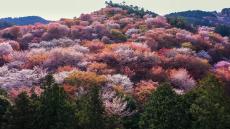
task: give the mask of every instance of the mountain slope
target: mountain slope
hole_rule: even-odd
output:
[[[41,23],[45,24],[49,23],[49,21],[41,17],[37,16],[27,16],[25,17],[20,17],[14,18],[10,17],[6,18],[1,18],[0,21],[3,21],[17,25],[31,25],[37,23]]]
[[[4,21],[0,21],[0,29],[2,29],[13,26],[15,24],[13,24],[9,22]]]
[[[170,17],[179,17],[183,18],[190,23],[195,25],[208,26],[214,26],[222,24],[223,25],[230,25],[230,17],[229,19],[230,14],[230,10],[229,8],[225,8],[220,12],[219,13],[215,11],[213,12],[208,12],[199,10],[185,11],[181,12],[171,13],[165,16]]]

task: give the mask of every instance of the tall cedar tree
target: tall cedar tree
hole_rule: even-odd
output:
[[[10,107],[10,103],[2,93],[4,92],[1,93],[1,88],[0,90],[0,129],[5,129],[5,124],[6,126],[7,122],[5,118],[6,113]]]
[[[140,122],[139,120],[139,125],[141,129],[186,129],[189,124],[187,123],[188,121],[188,115],[184,109],[183,104],[181,97],[176,94],[171,88],[168,84],[165,84],[161,86],[154,92],[153,92],[147,104],[144,109],[144,111],[141,115]]]
[[[230,104],[229,102],[230,98],[225,94],[223,86],[219,80],[212,75],[208,75],[208,76],[201,80],[199,84],[199,87],[190,93],[187,98],[191,103],[190,110],[192,117],[192,129],[229,129],[230,127]]]
[[[68,97],[63,88],[59,86],[56,84],[52,75],[48,75],[44,81],[43,86],[45,89],[40,98],[40,104],[37,111],[36,116],[36,121],[34,127],[34,128],[39,129],[70,129],[74,128],[74,122],[75,124],[74,117],[74,109],[71,103],[68,99]]]
[[[16,103],[12,106],[7,114],[7,121],[8,119],[7,127],[5,128],[10,129],[29,129],[33,128],[33,125],[32,125],[34,118],[33,114],[35,113],[35,107],[33,105],[32,101],[27,94],[27,93],[22,92],[24,93],[19,94],[16,99],[15,102]]]
[[[85,95],[81,96],[80,97],[76,102],[76,116],[79,128],[84,129],[105,129],[105,126],[104,121],[105,123],[104,114],[104,109],[100,96],[100,88],[97,86],[92,86],[88,92]]]

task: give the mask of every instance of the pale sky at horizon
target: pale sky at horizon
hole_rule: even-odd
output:
[[[0,6],[0,17],[9,17],[32,16],[40,16],[49,20],[57,20],[61,18],[73,18],[74,16],[78,16],[82,13],[89,13],[93,11],[99,10],[101,8],[105,7],[104,0],[0,0],[1,5]],[[112,1],[120,3],[124,1],[128,4],[136,5],[155,12],[161,15],[167,14],[173,12],[183,11],[190,10],[194,10],[215,11],[219,11],[224,8],[230,8],[230,0],[114,0]]]

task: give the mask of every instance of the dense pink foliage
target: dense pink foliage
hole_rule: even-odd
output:
[[[230,82],[230,62],[226,61],[222,61],[218,62],[218,63],[214,65],[214,71],[218,77],[222,78],[224,81],[229,82]]]
[[[70,30],[66,25],[62,25],[57,23],[51,23],[49,24],[48,24],[47,28],[47,32],[42,35],[42,38],[45,40],[50,40],[56,38],[61,38],[67,36]]]
[[[167,81],[171,82],[177,91],[186,91],[191,90],[200,79],[206,74],[211,71],[224,81],[230,82],[229,62],[224,60],[228,60],[230,53],[230,45],[229,38],[220,35],[214,32],[212,28],[206,27],[200,27],[197,32],[190,32],[179,28],[175,28],[167,22],[166,18],[162,16],[153,17],[149,15],[145,15],[143,19],[130,14],[120,8],[107,7],[89,14],[82,14],[79,18],[69,19],[62,19],[59,21],[52,22],[46,25],[40,24],[24,26],[18,26],[10,27],[0,31],[0,87],[5,87],[9,88],[24,86],[31,87],[39,84],[42,77],[47,73],[42,71],[46,71],[55,75],[56,81],[61,84],[70,72],[75,70],[93,73],[107,77],[105,85],[100,85],[104,88],[105,96],[114,91],[115,98],[111,100],[105,99],[104,102],[107,108],[107,112],[111,114],[126,115],[131,113],[125,110],[127,104],[123,99],[116,96],[117,92],[124,94],[131,94],[135,96],[140,100],[148,98],[149,91],[153,90],[161,83]],[[76,89],[66,84],[64,88],[74,94]],[[217,65],[212,67],[213,63]],[[22,76],[24,79],[20,80]]]
[[[195,87],[196,83],[194,79],[191,77],[186,69],[181,69],[175,70],[177,69],[171,69],[173,70],[169,70],[169,78],[171,82],[177,89],[181,89],[185,91],[188,91]]]
[[[43,93],[43,89],[41,89],[41,88],[37,86],[33,87],[21,86],[23,87],[15,88],[11,89],[9,92],[9,96],[13,97],[11,98],[16,98],[19,94],[23,93],[23,92],[30,96],[33,94],[40,95],[41,95],[42,91]]]

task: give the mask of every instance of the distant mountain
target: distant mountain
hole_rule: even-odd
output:
[[[0,29],[2,29],[13,26],[14,24],[4,21],[0,21]]]
[[[221,13],[222,15],[230,17],[230,8],[226,8],[222,10]]]
[[[230,25],[230,8],[226,8],[219,12],[219,13],[215,11],[211,12],[209,12],[198,10],[187,11],[172,13],[165,16],[167,17],[179,17],[183,18],[188,22],[194,25],[210,26],[225,25]]]
[[[0,20],[1,22],[5,22],[10,23],[16,25],[32,25],[36,23],[41,23],[45,24],[49,23],[49,21],[41,17],[37,16],[27,16],[25,17],[18,17],[14,18],[10,17],[6,18],[1,18]]]

